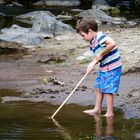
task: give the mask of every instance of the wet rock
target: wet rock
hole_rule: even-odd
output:
[[[80,90],[81,91],[86,91],[87,87],[83,85],[80,86],[75,90],[78,91]]]
[[[39,57],[38,62],[49,64],[52,63],[61,63],[66,61],[67,56],[65,55],[49,54],[47,55],[40,55],[40,59]]]
[[[63,87],[66,86],[64,82],[61,80],[59,80],[55,78],[51,78],[47,81],[50,82],[55,85],[59,85]]]

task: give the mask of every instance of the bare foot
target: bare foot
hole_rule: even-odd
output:
[[[102,116],[106,117],[113,117],[115,115],[112,113],[107,113]]]
[[[92,109],[90,110],[86,110],[82,112],[90,115],[98,114],[101,113],[101,110],[96,109]]]

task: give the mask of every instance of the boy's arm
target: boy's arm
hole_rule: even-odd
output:
[[[87,73],[91,72],[94,67],[99,61],[103,59],[103,56],[112,50],[116,45],[115,41],[113,39],[109,38],[109,39],[105,41],[106,46],[96,57],[88,66],[87,69]]]
[[[103,56],[112,50],[116,45],[116,43],[113,39],[109,38],[109,39],[105,41],[106,47],[98,54],[96,58],[98,61],[102,60]]]

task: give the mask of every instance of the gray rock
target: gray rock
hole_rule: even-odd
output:
[[[106,10],[110,8],[109,4],[104,0],[95,0],[92,5],[92,8],[103,9],[101,10]]]
[[[79,6],[81,4],[81,0],[52,0],[54,1],[50,0],[42,0],[40,1],[35,3],[34,5],[41,5],[54,6]]]
[[[69,20],[73,19],[73,17],[69,15],[57,15],[57,19],[58,19],[62,21]]]
[[[25,48],[24,48],[22,44],[14,42],[5,41],[0,39],[0,49],[13,49],[21,51],[25,51],[27,49]]]
[[[134,27],[138,25],[139,24],[134,21],[129,21],[126,23],[127,27]]]
[[[95,0],[93,3],[93,5],[98,5],[109,6],[107,2],[108,1],[102,0]]]
[[[7,41],[20,43],[26,46],[35,46],[39,45],[44,41],[44,37],[39,35],[38,33],[32,32],[32,29],[30,28],[24,28],[17,25],[12,25],[11,28],[5,28],[1,30],[2,34],[0,34],[0,39],[3,40]]]
[[[54,15],[49,11],[36,11],[32,12],[29,13],[25,14],[24,14],[17,16],[16,15],[16,19],[22,22],[27,23],[32,25],[35,18],[36,17],[40,17],[40,16],[45,14],[46,16],[55,17],[55,15]]]
[[[79,17],[92,17],[96,19],[97,21],[101,21],[103,23],[111,24],[120,25],[124,24],[127,20],[125,19],[127,18],[119,17],[114,18],[106,14],[106,13],[99,9],[93,8],[94,9],[84,10],[84,11],[79,13]]]
[[[140,24],[140,18],[136,18],[138,19],[134,19],[131,21],[137,22],[135,23]]]
[[[105,22],[111,22],[115,20],[110,16],[108,15],[104,12],[98,9],[92,8],[94,9],[85,10],[79,13],[79,16],[82,17],[91,17],[95,18],[100,21]]]
[[[18,19],[21,21],[28,23],[33,24],[33,30],[38,32],[40,31],[41,33],[45,33],[47,35],[51,37],[54,35],[60,35],[65,34],[69,32],[75,32],[75,30],[70,26],[56,19],[56,17],[48,11],[34,11],[36,12],[31,12],[23,15],[17,16],[17,20]],[[48,33],[47,31],[48,28]]]
[[[15,42],[20,43],[25,45],[25,47],[39,46],[44,44],[44,38],[51,38],[58,35],[63,35],[68,33],[75,32],[75,30],[70,26],[61,22],[62,21],[57,20],[54,15],[49,12],[45,11],[36,11],[38,12],[33,12],[23,15],[17,17],[19,20],[19,18],[24,20],[24,22],[28,21],[30,24],[34,24],[32,26],[32,28],[24,28],[17,25],[12,25],[11,28],[5,28],[1,30],[2,34],[0,34],[0,39],[7,41]]]

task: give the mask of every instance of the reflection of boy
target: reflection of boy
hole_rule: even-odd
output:
[[[104,97],[106,98],[107,106],[107,112],[103,115],[107,117],[112,116],[114,116],[113,106],[114,102],[114,94],[118,94],[117,93],[119,86],[120,81],[121,73],[122,66],[118,49],[116,46],[116,44],[113,39],[112,39],[106,34],[102,32],[98,32],[98,28],[97,24],[95,20],[91,18],[83,18],[83,19],[77,22],[77,31],[83,38],[85,40],[90,42],[90,48],[96,56],[96,58],[88,65],[87,70],[88,73],[91,72],[94,67],[97,63],[100,63],[98,74],[98,76],[96,79],[95,85],[96,101],[94,109],[90,110],[85,110],[84,113],[93,114],[97,113],[101,113],[101,109],[102,103]]]
[[[102,119],[98,116],[100,115],[94,114],[93,116],[95,120],[95,127],[96,135],[96,139],[106,139],[109,140],[109,139],[113,140],[111,139],[115,140],[114,136],[113,138],[114,125],[113,127],[114,121],[114,117],[106,117],[106,121],[105,132],[105,136],[103,136],[103,130],[102,132],[103,128],[103,125],[102,127],[103,123],[101,123]]]

